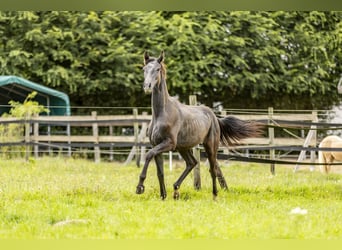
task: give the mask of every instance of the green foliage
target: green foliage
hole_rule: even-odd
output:
[[[28,119],[35,115],[37,115],[44,112],[48,114],[49,110],[43,106],[38,103],[38,102],[33,100],[37,94],[37,93],[38,92],[34,91],[33,92],[29,94],[26,98],[23,103],[11,100],[9,103],[11,107],[9,114],[3,114],[3,117],[10,117],[23,118]]]
[[[220,191],[217,201],[212,201],[210,173],[202,167],[202,190],[194,191],[191,175],[185,181],[180,189],[181,199],[175,202],[172,198],[172,185],[184,169],[176,168],[171,172],[166,170],[165,174],[168,196],[164,202],[159,199],[159,188],[155,169],[152,165],[146,182],[146,191],[142,196],[134,193],[141,169],[132,166],[124,167],[117,163],[105,163],[95,164],[91,161],[57,158],[41,158],[27,163],[20,160],[4,160],[0,162],[0,239],[168,239],[341,239],[342,233],[341,216],[341,175],[337,174],[324,175],[306,170],[294,174],[292,168],[277,166],[277,175],[271,177],[268,165],[238,164],[223,165],[222,170],[227,179],[230,188],[228,192]],[[307,214],[290,214],[296,206],[307,210]]]
[[[76,11],[1,11],[0,16],[0,74],[18,75],[66,92],[71,96],[72,105],[83,106],[149,106],[149,98],[143,95],[141,90],[142,76],[141,68],[143,51],[148,50],[155,55],[165,49],[168,68],[168,83],[171,94],[180,96],[181,100],[187,102],[188,94],[197,94],[200,102],[210,105],[215,101],[221,101],[227,107],[237,107],[242,108],[259,107],[324,109],[339,102],[336,86],[342,70],[342,35],[342,12],[332,11],[327,12],[313,11],[309,12],[261,11],[211,11],[189,12],[127,11]]]
[[[27,120],[31,118],[32,116],[37,115],[43,112],[48,113],[49,111],[48,109],[41,105],[37,102],[33,100],[38,93],[34,91],[27,96],[23,103],[11,100],[9,103],[11,108],[8,114],[6,113],[3,114],[2,117],[9,117],[26,119]],[[0,142],[19,142],[23,140],[25,128],[25,124],[13,123],[7,124],[0,124]],[[13,146],[11,151],[9,146],[2,146],[1,149],[2,156],[13,157],[21,155],[24,151],[22,146]]]

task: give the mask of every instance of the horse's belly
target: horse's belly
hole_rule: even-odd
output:
[[[194,143],[194,142],[185,141],[179,140],[181,141],[177,141],[176,149],[188,149],[192,148],[197,145],[203,142]]]
[[[195,131],[189,132],[181,132],[178,134],[177,141],[177,148],[183,149],[186,148],[191,148],[197,145],[202,143],[206,135],[203,131],[201,134],[199,131],[196,131],[200,133],[197,133]]]

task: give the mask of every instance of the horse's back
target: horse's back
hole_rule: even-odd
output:
[[[321,170],[321,172],[329,173],[330,171],[331,165],[335,160],[341,162],[342,160],[342,151],[328,151],[320,150],[318,154],[319,156],[319,161],[322,165],[320,166]],[[342,140],[339,136],[331,135],[324,138],[319,145],[319,148],[342,148]]]
[[[342,148],[342,139],[339,137],[334,135],[330,135],[330,136],[325,137],[319,145],[319,148]],[[342,151],[332,151],[330,150],[326,151],[322,150],[320,151],[319,152],[319,158],[325,157],[327,161],[331,161],[334,159],[340,161],[342,160]]]
[[[319,145],[320,148],[329,147],[341,147],[342,149],[342,139],[339,137],[335,135],[330,135],[326,137],[321,141],[321,143]]]
[[[178,136],[177,148],[187,148],[192,147],[203,142],[208,135],[210,129],[214,126],[218,127],[219,126],[215,115],[211,109],[205,106],[191,106],[182,104],[180,105],[181,121],[182,121],[180,130]]]

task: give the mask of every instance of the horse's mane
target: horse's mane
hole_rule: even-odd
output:
[[[162,74],[165,80],[166,80],[167,76],[166,72],[167,74],[167,68],[166,70],[167,66],[163,63],[164,62],[160,63],[161,65]]]

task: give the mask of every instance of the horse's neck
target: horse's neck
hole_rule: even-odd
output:
[[[166,82],[164,77],[163,76],[159,85],[154,87],[152,93],[152,108],[153,114],[156,118],[165,112],[165,108],[168,102],[170,97],[168,92]]]

